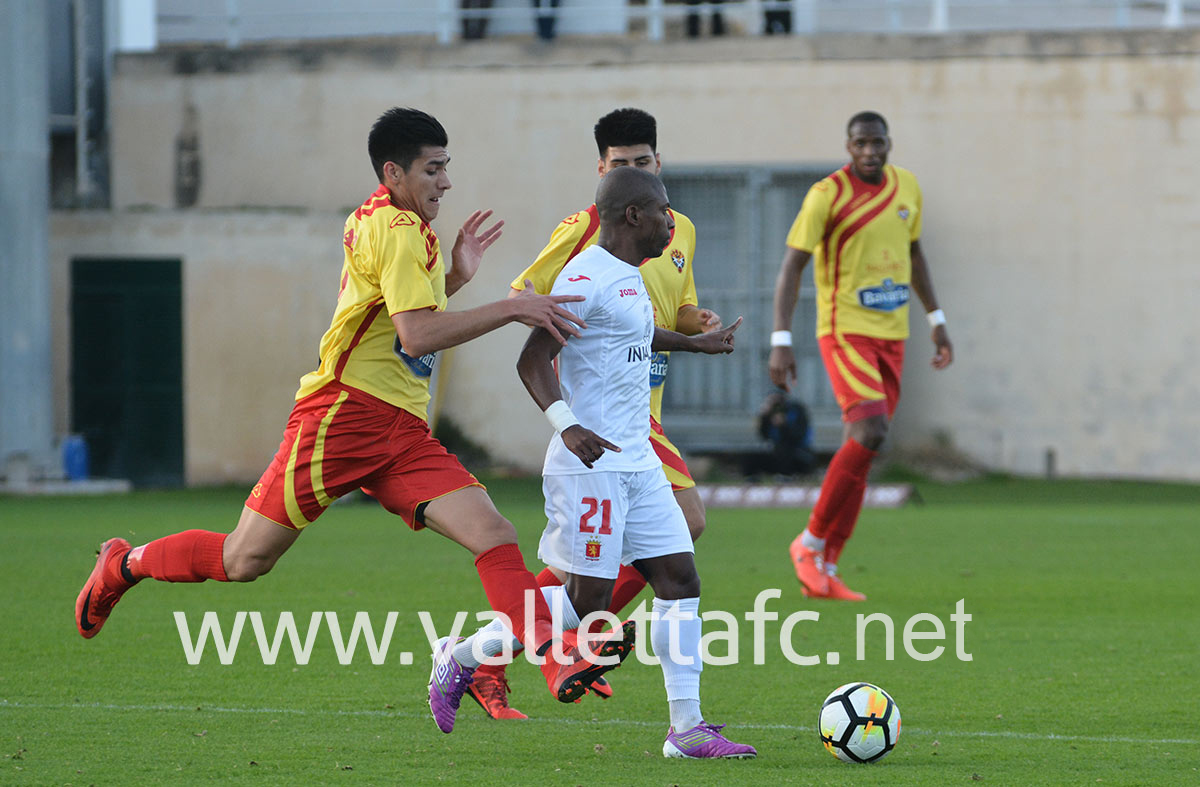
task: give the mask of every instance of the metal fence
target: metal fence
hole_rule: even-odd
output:
[[[220,42],[232,48],[251,41],[410,35],[432,36],[445,45],[459,39],[465,19],[487,19],[487,37],[534,34],[536,13],[554,13],[557,35],[630,35],[656,41],[678,35],[687,14],[720,12],[730,35],[757,35],[768,31],[804,35],[832,32],[898,33],[1006,30],[1137,29],[1200,26],[1200,0],[820,0],[726,0],[697,7],[683,4],[681,0],[561,0],[556,11],[534,10],[538,0],[489,0],[487,8],[463,8],[463,0],[166,0],[158,0],[157,25],[159,43]]]
[[[662,174],[672,200],[697,226],[697,249],[694,270],[700,305],[716,310],[728,324],[741,315],[746,321],[737,336],[737,352],[721,358],[673,353],[664,398],[664,422],[674,441],[692,451],[738,451],[763,444],[756,430],[758,412],[772,387],[767,372],[774,287],[788,231],[810,186],[838,167],[834,164],[816,167],[672,168]],[[811,271],[806,271],[793,323],[798,376],[793,395],[809,408],[817,448],[835,448],[841,441],[841,416],[821,361],[815,337],[815,294]]]

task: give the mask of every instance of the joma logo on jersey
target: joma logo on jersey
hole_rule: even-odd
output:
[[[652,353],[649,345],[644,345],[640,346],[632,346],[627,349],[627,361],[631,363],[640,362],[650,359]]]
[[[878,287],[860,288],[857,292],[859,303],[866,308],[879,311],[890,312],[908,303],[910,295],[909,284],[895,284],[892,279],[886,278]]]
[[[619,297],[636,296],[638,295],[638,290],[629,288],[624,288],[619,290]]]
[[[585,553],[584,555],[587,560],[594,561],[599,560],[601,555],[601,542],[596,539],[590,539],[585,544]]]

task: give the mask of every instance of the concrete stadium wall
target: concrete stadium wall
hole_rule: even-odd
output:
[[[560,217],[589,203],[596,183],[591,124],[614,106],[640,106],[657,115],[663,166],[824,162],[843,159],[843,123],[857,110],[873,108],[889,118],[895,145],[891,161],[916,171],[925,193],[924,244],[958,357],[947,373],[929,370],[927,331],[916,321],[892,444],[914,448],[944,439],[991,468],[1040,473],[1047,450],[1055,451],[1058,471],[1072,475],[1200,479],[1200,453],[1185,436],[1200,432],[1200,415],[1189,400],[1200,387],[1200,368],[1190,351],[1200,340],[1193,304],[1200,295],[1199,245],[1200,32],[1157,33],[752,39],[666,43],[591,41],[536,48],[501,41],[443,48],[403,42],[239,50],[183,49],[119,59],[112,91],[112,213],[56,213],[51,223],[56,305],[66,307],[68,259],[77,255],[170,255],[184,258],[187,477],[190,483],[253,480],[277,445],[296,380],[314,363],[317,341],[331,314],[343,216],[376,187],[365,152],[366,131],[380,111],[395,104],[424,107],[449,129],[453,186],[436,226],[448,250],[458,224],[475,207],[494,207],[507,225],[475,281],[451,301],[457,310],[504,296],[509,279],[535,255]],[[537,469],[550,433],[512,368],[526,330],[512,326],[454,351],[444,362],[444,410],[499,457]],[[175,148],[189,106],[196,109],[202,180],[194,208],[176,209]],[[67,328],[55,336],[58,424],[65,429]],[[766,314],[743,330],[769,331]]]

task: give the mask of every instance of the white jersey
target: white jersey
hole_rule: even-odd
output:
[[[606,451],[590,470],[569,450],[557,433],[550,442],[542,472],[547,475],[640,471],[662,466],[650,444],[650,358],[654,330],[653,307],[638,268],[619,259],[597,244],[588,248],[569,261],[556,278],[552,295],[583,295],[586,300],[559,304],[584,320],[587,325],[578,338],[572,336],[558,356],[559,376],[563,397],[583,426],[621,448],[621,452]]]

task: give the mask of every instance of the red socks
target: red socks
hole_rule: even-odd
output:
[[[835,454],[826,474],[818,501],[811,514],[808,529],[815,537],[836,540],[841,537],[838,552],[854,528],[865,491],[867,474],[877,452],[869,450],[850,437]]]
[[[475,562],[484,590],[493,609],[508,616],[514,634],[521,642],[526,642],[525,599],[527,590],[532,595],[534,606],[534,629],[532,633],[538,654],[550,643],[554,636],[550,611],[534,577],[527,569],[522,555],[516,544],[505,544],[493,548],[479,555]]]
[[[539,587],[552,587],[564,584],[549,567],[545,567],[535,578],[536,582]]]
[[[824,554],[824,559],[827,564],[836,564],[845,544],[850,537],[856,525],[863,502],[866,488],[866,478],[865,473],[861,481],[839,512],[827,538]]]
[[[647,584],[646,580],[638,570],[631,565],[621,565],[618,576],[615,581],[612,597],[608,611],[616,615],[636,597]]]
[[[129,572],[136,579],[151,577],[157,580],[173,582],[200,582],[210,579],[228,581],[223,564],[223,545],[228,534],[199,530],[189,530],[149,542],[130,551],[126,561]]]

